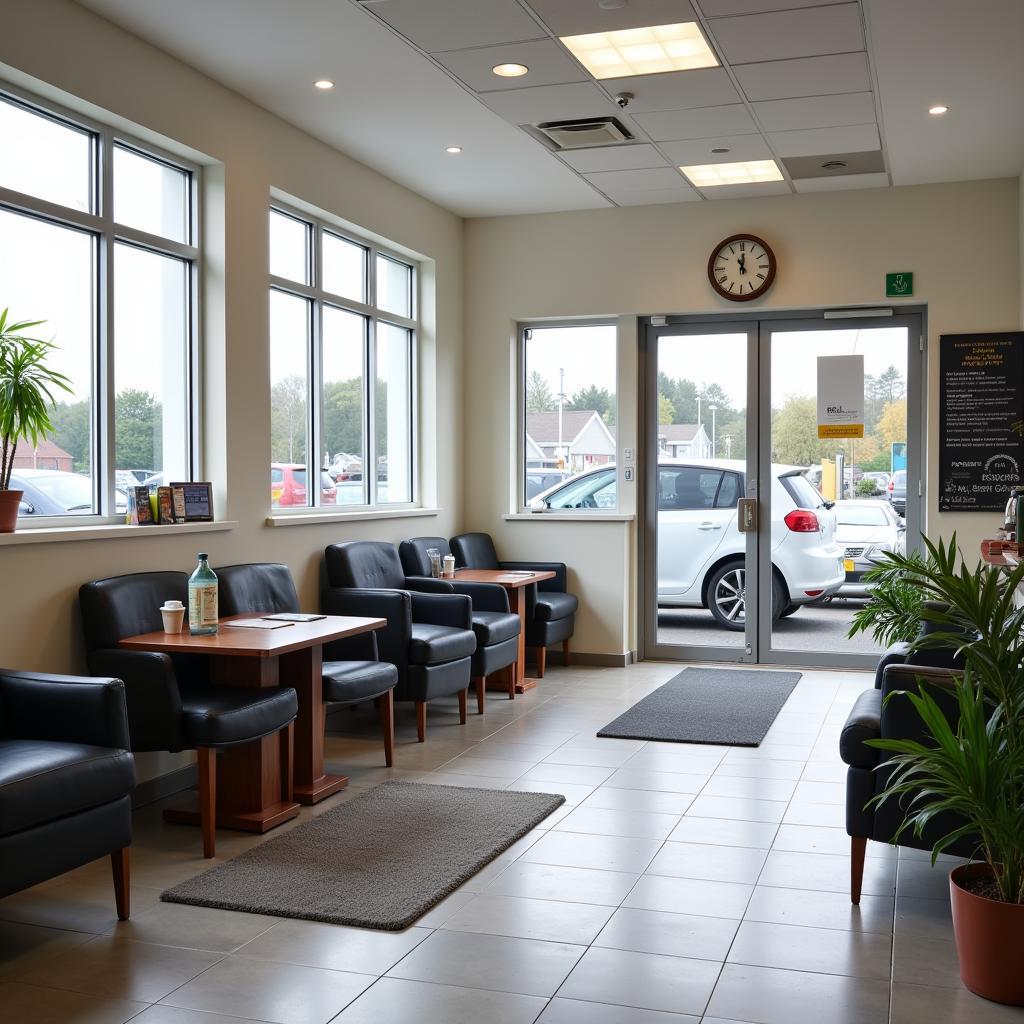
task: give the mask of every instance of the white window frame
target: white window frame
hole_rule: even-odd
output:
[[[516,514],[544,516],[564,516],[570,514],[586,518],[619,517],[622,507],[621,494],[617,488],[615,509],[569,510],[535,510],[530,508],[526,496],[526,484],[527,388],[528,370],[526,352],[528,333],[535,330],[548,329],[610,327],[616,331],[615,366],[616,457],[613,461],[617,468],[618,482],[622,482],[621,468],[618,464],[618,426],[621,421],[619,389],[618,341],[617,320],[606,317],[558,320],[520,321],[517,325],[517,361],[518,395],[517,401],[518,419],[515,450],[516,454],[515,478]]]
[[[270,293],[275,291],[306,299],[311,311],[306,358],[308,386],[306,436],[308,505],[270,508],[271,517],[334,513],[341,517],[347,514],[420,508],[418,376],[420,262],[338,224],[274,199],[268,210],[307,224],[307,268],[311,285],[269,274]],[[366,317],[363,359],[363,503],[321,505],[319,480],[323,414],[322,322],[324,305]],[[381,322],[410,331],[409,370],[410,389],[409,413],[410,501],[379,503],[377,490],[375,412],[376,382],[376,330]],[[323,235],[330,234],[367,251],[364,286],[367,301],[361,302],[323,288]],[[392,313],[376,306],[378,254],[410,268],[411,318]]]
[[[59,124],[90,135],[90,205],[95,212],[85,212],[0,186],[0,208],[55,225],[79,230],[93,237],[95,266],[94,299],[91,448],[91,474],[95,512],[87,515],[19,517],[18,530],[123,523],[124,515],[116,513],[115,459],[115,295],[114,266],[116,243],[125,243],[155,254],[177,258],[185,262],[188,315],[186,319],[187,425],[188,479],[197,479],[200,471],[201,417],[198,398],[200,391],[200,314],[202,263],[200,231],[201,166],[98,121],[39,98],[0,80],[0,98]],[[115,147],[126,149],[187,174],[187,214],[188,242],[182,243],[115,222],[113,158]]]

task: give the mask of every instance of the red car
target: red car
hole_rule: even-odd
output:
[[[305,465],[299,464],[271,463],[271,495],[273,507],[307,506],[307,470]],[[333,505],[337,503],[335,484],[326,472],[320,470],[320,505]]]

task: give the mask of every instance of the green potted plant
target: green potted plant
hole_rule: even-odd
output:
[[[27,336],[23,333],[45,321],[9,322],[9,309],[4,309],[0,314],[0,532],[12,532],[16,529],[19,507],[24,492],[10,489],[10,481],[19,442],[28,441],[34,446],[53,429],[50,414],[55,402],[53,390],[72,391],[69,378],[47,366],[47,359],[56,346],[51,342]]]
[[[855,611],[848,637],[870,631],[875,641],[886,648],[896,643],[913,641],[920,631],[925,597],[916,579],[919,570],[934,568],[929,556],[912,552],[901,558],[898,565],[883,556],[864,575],[864,582],[872,585],[868,601]]]
[[[958,718],[951,723],[926,685],[899,695],[912,702],[923,723],[924,742],[890,739],[868,741],[891,755],[887,763],[893,770],[886,788],[874,799],[880,802],[897,798],[906,810],[900,833],[911,829],[920,837],[931,823],[954,822],[933,844],[932,864],[940,853],[961,840],[976,842],[975,862],[954,868],[949,877],[954,930],[963,982],[971,991],[998,1002],[1024,1006],[1024,682],[1024,610],[1017,591],[1024,583],[1024,564],[1008,572],[980,562],[972,569],[958,555],[955,534],[949,545],[925,541],[928,556],[925,560],[889,553],[883,562],[895,571],[902,570],[923,593],[922,617],[932,628],[912,642],[917,647],[948,645],[959,649],[966,669],[950,679]]]

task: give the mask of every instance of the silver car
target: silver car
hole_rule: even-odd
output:
[[[871,586],[863,580],[864,573],[873,567],[878,557],[886,551],[905,552],[906,521],[895,512],[892,505],[884,499],[842,500],[835,504],[836,534],[844,561],[845,581],[839,590],[838,596],[868,596]]]

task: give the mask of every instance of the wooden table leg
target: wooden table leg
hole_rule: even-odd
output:
[[[294,752],[294,799],[303,805],[315,804],[344,788],[348,783],[348,777],[326,774],[324,769],[325,719],[326,712],[322,697],[322,647],[318,645],[281,655],[281,684],[295,688],[298,698],[298,716],[295,723]]]
[[[225,748],[219,752],[216,770],[216,819],[217,827],[262,833],[297,816],[300,808],[297,803],[286,799],[282,791],[281,740],[276,732],[252,742]],[[279,659],[272,657],[225,656],[210,658],[212,682],[219,685],[258,689],[279,686]],[[165,809],[164,820],[200,825],[198,806]]]
[[[512,684],[515,688],[515,693],[524,693],[537,686],[537,680],[526,677],[525,662],[527,620],[526,622],[527,601],[526,596],[528,587],[517,587],[508,590],[510,610],[520,618],[520,629],[518,643],[518,656],[515,668],[515,678]]]

